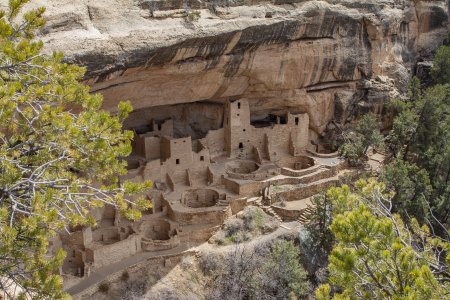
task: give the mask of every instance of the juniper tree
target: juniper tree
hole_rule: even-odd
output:
[[[392,129],[388,137],[388,143],[394,159],[385,169],[383,178],[389,187],[396,192],[395,200],[399,207],[409,206],[408,213],[422,220],[429,215],[428,222],[433,223],[433,227],[445,234],[442,224],[447,223],[450,215],[450,84],[432,86],[424,91],[420,90],[420,84],[417,79],[413,79],[410,88],[408,101],[395,101],[395,109],[398,114],[394,120]]]
[[[92,225],[96,222],[89,214],[90,209],[108,204],[117,207],[127,218],[134,219],[140,218],[140,210],[148,208],[151,204],[142,198],[128,201],[128,195],[142,191],[148,184],[119,183],[117,178],[126,172],[126,163],[118,158],[130,155],[132,132],[122,131],[121,122],[131,110],[129,103],[119,103],[117,114],[113,116],[101,109],[102,97],[98,95],[91,95],[88,88],[81,83],[85,70],[77,66],[63,63],[61,54],[42,54],[43,42],[35,40],[35,33],[44,23],[44,7],[29,11],[20,16],[21,9],[30,0],[10,0],[7,10],[0,12],[0,290],[8,297],[27,297],[35,299],[58,299],[66,296],[62,291],[62,279],[55,272],[65,256],[62,251],[50,258],[47,252],[48,240],[60,230],[79,225]]]
[[[393,204],[393,210],[401,215],[405,221],[410,217],[415,217],[421,224],[425,224],[430,218],[429,204],[428,201],[430,198],[432,190],[432,186],[427,171],[420,168],[416,165],[400,159],[395,159],[384,167],[383,171],[380,178],[386,185],[388,189],[396,192],[392,202]]]
[[[383,149],[383,137],[380,132],[376,119],[376,116],[372,113],[368,113],[361,118],[357,123],[354,130],[345,131],[343,135],[344,143],[339,149],[340,154],[349,160],[350,165],[358,165],[366,155],[368,148],[372,146],[378,149]]]
[[[357,189],[354,193],[346,186],[339,187],[330,189],[327,195],[333,203],[333,221],[330,228],[335,237],[336,242],[330,255],[328,268],[330,275],[329,284],[320,286],[316,293],[318,299],[391,299],[443,299],[449,296],[450,290],[449,256],[450,246],[448,239],[442,239],[432,234],[427,226],[420,226],[416,219],[411,219],[407,226],[400,217],[392,212],[392,193],[386,193],[384,184],[378,182],[374,179],[357,181]]]
[[[450,83],[450,46],[446,45],[442,45],[444,46],[439,47],[434,58],[433,67],[431,71],[431,75],[436,83],[443,84]]]

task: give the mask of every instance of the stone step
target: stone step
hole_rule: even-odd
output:
[[[219,200],[217,203],[218,206],[227,206],[229,205],[229,201],[227,200]]]
[[[283,222],[282,218],[269,206],[261,206],[263,205],[259,206],[268,214],[276,218],[278,221]]]
[[[298,219],[297,221],[301,224],[308,224],[309,222],[309,220],[305,219]]]
[[[310,222],[310,221],[307,215],[303,213],[303,214],[300,215],[297,219],[298,222],[302,224],[306,224]]]

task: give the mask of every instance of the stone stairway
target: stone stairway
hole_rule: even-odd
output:
[[[299,223],[304,224],[308,224],[310,221],[310,216],[314,213],[315,209],[313,206],[309,205],[308,204],[307,208],[303,209],[301,214],[297,220]]]
[[[269,215],[272,216],[280,222],[283,222],[282,218],[273,210],[271,206],[269,206],[263,205],[262,200],[262,198],[260,198],[254,202],[255,205],[259,207],[265,212]]]
[[[282,218],[273,210],[271,206],[262,206],[261,208],[268,214],[272,216],[280,222],[283,222]]]

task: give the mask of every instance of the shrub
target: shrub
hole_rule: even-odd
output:
[[[99,285],[98,289],[101,293],[105,293],[105,294],[109,291],[110,287],[110,284],[107,282],[103,282]]]
[[[120,279],[123,281],[128,281],[130,277],[129,273],[127,272],[129,271],[124,271],[122,274]]]
[[[212,275],[211,289],[206,299],[298,299],[306,296],[310,289],[307,279],[307,275],[300,263],[299,254],[299,250],[292,241],[277,240],[271,246],[265,245],[260,249],[256,247],[252,248],[236,245],[234,249],[228,253],[217,263],[218,256],[208,255],[202,259],[202,269],[208,268],[206,275]]]
[[[194,10],[192,11],[188,11],[186,15],[188,21],[193,22],[195,22],[199,20],[201,15],[200,11]]]

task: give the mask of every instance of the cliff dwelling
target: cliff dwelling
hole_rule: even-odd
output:
[[[409,80],[419,58],[425,60],[447,32],[448,1],[292,1],[239,1],[217,6],[213,1],[187,1],[201,13],[198,22],[189,22],[181,1],[144,1],[124,0],[78,1],[60,0],[56,6],[53,0],[43,0],[48,6],[49,21],[42,31],[46,51],[64,51],[67,61],[87,67],[84,81],[94,92],[104,96],[103,109],[114,114],[120,100],[130,100],[134,110],[124,122],[123,127],[133,132],[132,153],[126,158],[128,173],[119,179],[140,182],[151,180],[154,187],[143,195],[152,202],[152,208],[144,212],[141,220],[132,223],[110,206],[92,211],[97,227],[70,228],[51,241],[50,250],[65,249],[67,256],[59,273],[64,276],[64,288],[72,295],[92,295],[92,289],[108,276],[115,276],[124,270],[155,257],[164,257],[183,252],[209,240],[230,216],[236,215],[248,206],[257,206],[279,221],[303,223],[311,197],[337,184],[342,176],[352,171],[327,140],[327,136],[342,132],[345,125],[351,123],[358,114],[383,111],[388,101],[404,94]],[[383,158],[378,152],[372,162],[373,169],[378,168]]]
[[[142,220],[135,223],[126,220],[110,206],[93,213],[98,222],[97,228],[86,228],[62,235],[59,242],[71,254],[61,270],[68,282],[76,282],[107,265],[120,262],[141,253],[164,253],[172,249],[183,249],[187,245],[194,245],[208,240],[227,218],[249,205],[258,205],[281,221],[301,220],[301,216],[306,207],[290,210],[277,207],[279,201],[301,201],[336,183],[338,171],[345,169],[345,162],[335,153],[317,153],[317,144],[311,144],[308,113],[259,114],[257,119],[252,118],[249,103],[245,98],[226,102],[218,111],[222,112],[219,129],[213,122],[210,131],[204,128],[189,136],[185,128],[192,128],[181,119],[162,117],[155,119],[142,118],[148,122],[128,127],[133,130],[135,135],[132,154],[126,159],[128,163],[128,174],[122,178],[138,182],[153,180],[154,188],[146,195],[153,202],[153,208],[146,212]]]

